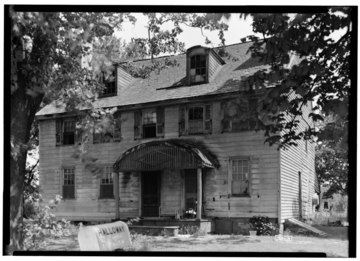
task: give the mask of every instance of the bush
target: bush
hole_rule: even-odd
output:
[[[34,213],[28,218],[24,218],[23,222],[24,242],[24,250],[38,250],[43,249],[46,245],[45,239],[49,237],[59,238],[64,236],[68,236],[71,234],[69,229],[70,227],[70,222],[64,219],[60,220],[60,221],[56,219],[55,215],[52,213],[56,206],[61,200],[61,196],[57,195],[55,199],[50,201],[48,206],[40,206],[37,202],[33,202],[33,207]]]
[[[268,235],[272,236],[278,234],[279,232],[278,227],[272,223],[270,221],[269,217],[265,216],[255,216],[251,218],[250,218],[249,222],[252,228],[253,229],[257,231],[257,235]]]

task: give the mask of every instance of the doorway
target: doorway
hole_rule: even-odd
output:
[[[197,211],[196,200],[197,202],[197,170],[195,169],[186,169],[184,173],[185,173],[185,210],[194,209],[192,210]]]
[[[142,172],[141,175],[142,197],[142,216],[145,217],[159,217],[160,213],[159,214],[160,202],[160,193],[161,171],[151,171],[147,172]]]

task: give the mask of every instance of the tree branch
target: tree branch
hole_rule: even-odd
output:
[[[28,177],[27,185],[30,186],[32,179],[33,181],[34,176],[34,172],[33,172],[37,165],[38,165],[39,161],[39,158],[36,163],[29,171],[29,179]]]

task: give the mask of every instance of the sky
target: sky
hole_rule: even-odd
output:
[[[191,28],[184,25],[180,27],[184,30],[179,36],[179,40],[185,43],[185,47],[186,49],[195,45],[199,45],[211,47],[216,47],[221,43],[217,35],[217,31],[209,32],[211,31],[203,31],[205,36],[201,35],[201,30],[198,28]],[[234,44],[241,42],[240,39],[249,35],[253,34],[251,25],[252,21],[251,17],[247,17],[246,20],[242,18],[241,20],[239,17],[239,13],[235,14],[232,14],[229,20],[225,21],[229,26],[228,31],[225,32],[226,45]],[[122,30],[114,34],[129,43],[132,37],[147,37],[146,21],[145,17],[140,13],[132,14],[138,19],[134,26],[131,22],[127,22],[122,25]],[[213,44],[205,45],[205,37],[206,35]],[[168,28],[172,28],[169,25]]]

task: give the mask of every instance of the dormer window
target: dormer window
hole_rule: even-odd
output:
[[[109,74],[108,77],[105,72],[102,72],[101,79],[102,83],[104,83],[105,87],[99,95],[99,97],[103,97],[116,96],[117,94],[116,78],[115,69],[110,76]]]
[[[208,64],[209,48],[207,48],[199,46],[195,46],[193,47],[188,49],[187,52],[187,77],[189,85],[194,85],[208,82]]]
[[[204,55],[195,55],[190,58],[190,79],[191,83],[201,83],[206,82],[207,76],[206,60],[206,56]]]
[[[213,50],[209,48],[197,45],[199,46],[194,46],[188,49],[186,54],[187,64],[186,66],[187,70],[186,74],[187,80],[187,85],[194,85],[211,82],[220,70],[222,65],[226,64],[221,57]]]

